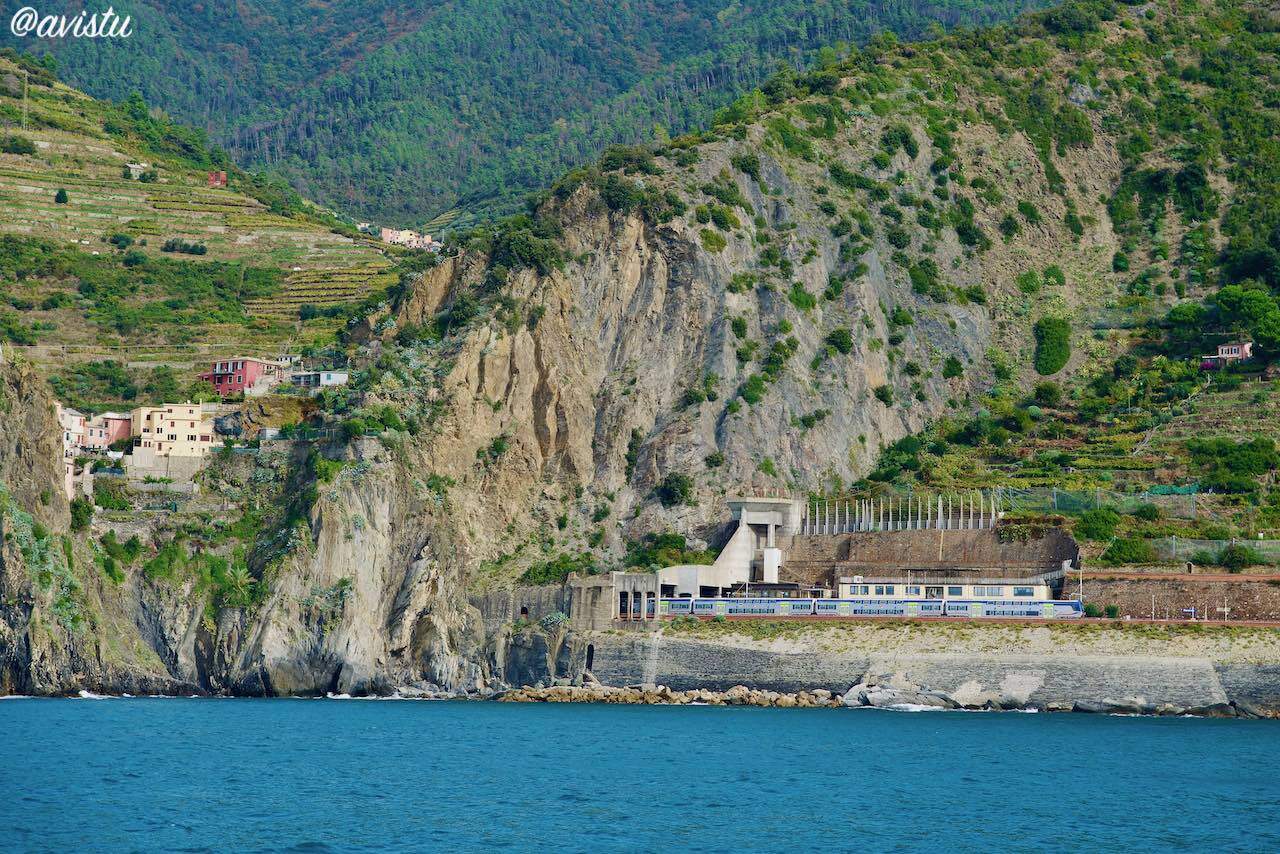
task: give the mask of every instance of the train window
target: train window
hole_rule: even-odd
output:
[[[954,597],[963,597],[963,586],[949,586],[947,589],[947,595]]]
[[[984,597],[992,597],[997,598],[1003,596],[1003,587],[999,586],[977,586],[975,589],[975,596]]]
[[[1014,596],[1021,597],[1029,597],[1034,595],[1034,589],[1031,587],[1014,587]]]

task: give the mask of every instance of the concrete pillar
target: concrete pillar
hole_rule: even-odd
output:
[[[771,522],[767,526],[767,547],[772,548],[775,546],[775,524]]]
[[[951,496],[948,496],[947,501],[947,510],[945,524],[945,528],[950,529],[953,524],[952,516],[953,506],[953,500]]]

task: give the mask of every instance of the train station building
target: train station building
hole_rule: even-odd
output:
[[[923,603],[909,612],[930,614],[937,603],[961,604],[969,600],[1008,602],[1010,607],[1060,598],[1069,573],[1080,568],[1079,548],[1071,536],[1052,522],[1006,521],[993,497],[973,492],[962,496],[936,496],[811,503],[785,498],[757,496],[728,499],[730,535],[713,564],[668,566],[654,573],[622,572],[577,581],[592,601],[592,623],[608,619],[647,620],[663,616],[662,600],[766,598],[770,599],[907,600]]]

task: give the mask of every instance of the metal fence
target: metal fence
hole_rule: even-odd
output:
[[[1017,488],[1001,487],[996,490],[997,505],[1004,511],[1078,514],[1085,511],[1107,507],[1121,514],[1128,514],[1145,505],[1153,505],[1159,508],[1163,515],[1176,518],[1195,519],[1197,511],[1197,492],[1194,486],[1168,488],[1132,493],[1125,493],[1102,489],[1082,490],[1067,490],[1050,487],[1030,488]]]
[[[1197,554],[1216,556],[1224,548],[1231,545],[1242,545],[1259,552],[1266,560],[1274,562],[1280,561],[1280,540],[1251,540],[1247,539],[1217,540],[1194,539],[1175,537],[1148,540],[1156,557],[1161,560],[1174,561],[1192,560]]]

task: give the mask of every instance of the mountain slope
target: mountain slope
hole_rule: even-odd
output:
[[[54,51],[70,80],[97,96],[121,100],[134,91],[188,123],[205,128],[244,162],[276,168],[305,194],[369,218],[420,223],[457,205],[472,210],[510,210],[525,192],[544,185],[563,170],[593,159],[606,143],[650,141],[657,126],[676,134],[705,123],[712,111],[761,80],[780,62],[808,62],[821,46],[861,42],[883,29],[918,37],[930,23],[973,24],[995,22],[1036,4],[1033,0],[940,0],[885,4],[874,0],[767,3],[702,0],[564,3],[493,0],[400,4],[374,0],[356,0],[301,6],[286,2],[178,4],[152,0],[134,5],[139,35],[128,40],[87,44],[73,39],[33,46],[4,34],[1,43]]]
[[[400,684],[488,689],[502,679],[516,628],[479,607],[519,582],[670,560],[702,560],[722,539],[726,494],[769,489],[845,499],[906,487],[969,488],[1030,449],[1068,437],[1084,443],[1136,418],[1128,378],[1146,376],[1155,398],[1195,388],[1171,311],[1195,305],[1205,332],[1267,331],[1276,306],[1270,267],[1280,162],[1274,156],[1277,21],[1270,8],[1246,2],[1153,3],[1139,11],[1096,0],[1021,19],[1017,25],[906,45],[882,39],[840,65],[801,76],[783,75],[727,110],[714,128],[655,148],[611,148],[597,166],[565,175],[525,214],[466,234],[458,253],[409,276],[395,298],[362,311],[347,331],[353,383],[318,400],[315,437],[216,456],[191,503],[127,520],[101,513],[88,533],[66,531],[58,506],[44,548],[3,553],[7,637],[58,639],[3,661],[3,684],[38,692],[112,683],[112,670],[78,665],[112,642],[164,663],[156,676],[213,691],[252,693],[385,692]],[[1194,465],[1227,482],[1243,464],[1256,472],[1242,503],[1268,496],[1276,452],[1228,441],[1187,450]],[[144,542],[132,556],[118,544],[135,531]],[[27,541],[36,527],[16,516]],[[70,552],[51,547],[65,533]]]

